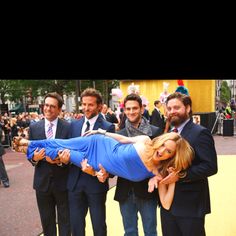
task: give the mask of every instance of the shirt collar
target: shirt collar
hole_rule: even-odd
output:
[[[45,127],[48,127],[50,124],[51,122],[55,128],[56,126],[57,128],[58,118],[54,119],[56,120],[50,121],[45,118]]]
[[[90,124],[90,128],[92,126],[93,127],[99,115],[99,114],[90,119],[87,119],[85,116],[85,124],[88,120]]]
[[[183,123],[179,126],[175,128],[179,129],[178,130],[178,132],[180,135],[185,125],[189,122],[190,118],[188,119]]]

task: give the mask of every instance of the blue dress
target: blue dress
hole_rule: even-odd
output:
[[[111,174],[119,176],[129,180],[137,182],[154,176],[154,174],[147,170],[135,149],[133,144],[122,144],[114,139],[100,134],[83,137],[79,137],[68,139],[62,139],[36,140],[30,141],[30,145],[28,146],[27,155],[28,159],[32,158],[37,147],[38,149],[45,148],[46,156],[49,156],[53,161],[58,155],[58,151],[66,148],[70,150],[70,161],[77,166],[81,167],[80,163],[83,159],[88,158],[88,164],[92,166],[95,170],[99,171],[99,163],[105,168],[105,170]]]

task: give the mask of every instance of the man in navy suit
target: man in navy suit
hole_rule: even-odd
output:
[[[168,184],[176,181],[175,194],[170,210],[161,209],[161,215],[163,236],[205,236],[205,229],[204,225],[205,221],[205,215],[211,212],[210,205],[210,201],[208,181],[208,177],[217,173],[217,157],[213,137],[208,129],[199,125],[193,123],[192,116],[192,102],[189,96],[179,93],[174,93],[169,95],[166,102],[168,117],[172,126],[178,129],[176,131],[188,141],[194,150],[195,156],[191,166],[187,171],[185,177],[180,179],[175,173],[169,174],[166,178],[161,181],[164,184]]]
[[[70,166],[68,182],[69,198],[70,214],[71,228],[73,236],[85,236],[85,219],[89,208],[93,230],[95,236],[107,236],[106,215],[106,210],[105,205],[108,188],[108,181],[106,180],[107,176],[103,176],[103,170],[101,170],[101,176],[95,177],[82,172],[80,168],[72,164]],[[105,120],[100,113],[102,106],[102,96],[96,89],[88,88],[81,93],[82,109],[84,113],[84,117],[71,123],[71,136],[74,137],[82,136],[87,129],[96,130],[99,128],[105,129],[109,132],[115,132],[115,125]]]
[[[68,201],[67,181],[69,169],[69,166],[63,164],[56,161],[51,161],[51,159],[45,156],[45,150],[41,149],[40,151],[36,150],[33,157],[30,161],[35,168],[33,187],[36,191],[36,197],[41,220],[44,235],[51,236],[56,236],[56,217],[58,221],[59,236],[70,236],[69,208]],[[31,124],[29,130],[29,140],[40,140],[48,138],[57,138],[66,139],[70,137],[70,125],[69,123],[58,118],[62,108],[63,102],[62,97],[56,93],[50,93],[45,96],[43,110],[45,119]],[[48,132],[50,126],[50,134]],[[57,211],[57,217],[55,216]]]

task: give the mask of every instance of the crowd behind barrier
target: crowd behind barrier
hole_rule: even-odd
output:
[[[43,114],[33,113],[23,112],[13,116],[6,113],[2,115],[0,115],[0,123],[2,130],[2,137],[1,141],[4,147],[9,147],[12,145],[12,141],[13,137],[17,136],[21,136],[27,138],[28,138],[28,135],[29,125],[34,122],[44,119],[44,115]],[[64,112],[62,112],[59,117],[70,122],[74,119],[79,119],[84,116],[83,115],[82,113]]]

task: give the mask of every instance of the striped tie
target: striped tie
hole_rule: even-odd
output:
[[[53,133],[52,126],[53,128],[53,123],[51,123],[50,122],[49,127],[47,131],[47,139],[52,139],[53,137]]]

